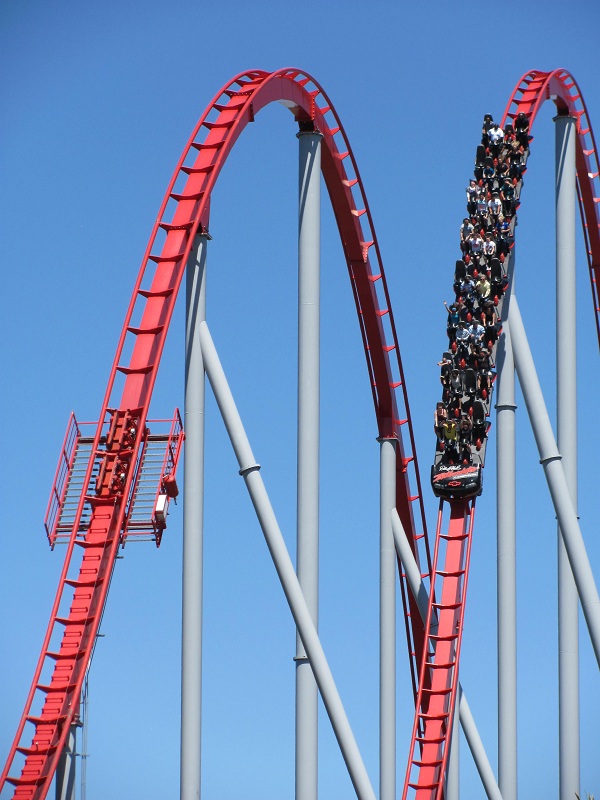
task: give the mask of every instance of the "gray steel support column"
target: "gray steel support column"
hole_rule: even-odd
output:
[[[499,784],[504,800],[517,800],[517,629],[516,584],[516,510],[515,385],[514,362],[508,322],[504,320],[497,353],[497,475],[497,626],[498,654],[498,774]]]
[[[359,800],[375,800],[375,795],[351,729],[316,629],[259,472],[260,467],[256,462],[205,321],[200,326],[200,338],[205,369],[238,461],[240,472],[245,482],[279,578],[303,644],[352,782]]]
[[[477,728],[473,718],[464,692],[459,683],[459,719],[476,766],[480,775],[487,797],[491,800],[503,800]],[[396,551],[401,561],[412,593],[416,600],[423,621],[427,619],[428,607],[428,594],[422,579],[419,568],[414,557],[398,514],[395,507],[392,512],[392,527]]]
[[[203,361],[199,336],[199,324],[205,320],[206,310],[205,285],[206,257],[208,234],[198,235],[187,265],[186,282],[185,400],[184,427],[186,438],[184,450],[183,519],[182,638],[181,737],[180,774],[180,800],[199,800],[201,791],[201,717],[203,541],[205,384]]]
[[[520,314],[516,297],[512,297],[509,315],[510,330],[517,374],[522,389],[544,471],[561,531],[597,662],[600,667],[600,600],[583,539],[556,443]]]
[[[577,389],[576,344],[576,168],[575,158],[576,118],[568,116],[555,116],[556,210],[557,343],[557,441],[573,505],[577,512]],[[559,800],[571,800],[580,791],[580,768],[578,594],[559,527],[558,534],[558,634],[559,656]]]
[[[298,438],[297,461],[297,573],[313,622],[318,630],[319,520],[320,331],[320,225],[321,133],[299,132],[299,212],[298,245],[299,288],[298,299]],[[296,642],[296,735],[295,800],[316,800],[318,793],[318,689],[298,632]]]
[[[391,521],[391,514],[396,504],[396,465],[397,443],[395,439],[380,439],[380,446],[380,796],[380,800],[395,800],[396,794],[396,595],[397,565]]]
[[[56,800],[75,800],[76,766],[76,732],[81,723],[76,722],[71,724],[65,746],[61,754],[56,772],[55,791]]]

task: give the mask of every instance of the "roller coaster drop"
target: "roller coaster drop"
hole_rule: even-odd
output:
[[[302,257],[302,214],[309,206],[311,164],[321,167],[336,218],[357,309],[382,450],[382,571],[394,562],[385,545],[395,540],[416,710],[404,795],[423,800],[450,796],[448,759],[459,690],[458,671],[475,504],[481,485],[482,457],[475,486],[467,491],[459,480],[443,489],[439,509],[434,558],[430,557],[414,440],[396,330],[381,257],[363,186],[345,132],[326,94],[311,77],[293,68],[270,73],[255,70],[238,75],[216,95],[197,125],[178,164],[156,221],[130,302],[97,424],[87,438],[74,418],[70,423],[49,508],[47,527],[52,547],[58,539],[69,541],[56,599],[25,708],[0,781],[1,795],[14,785],[14,798],[45,798],[79,712],[79,703],[118,551],[130,536],[145,534],[160,544],[169,499],[177,494],[176,469],[183,436],[177,415],[165,434],[151,433],[148,409],[176,297],[187,267],[189,302],[192,306],[189,356],[197,343],[200,360],[215,393],[300,635],[298,662],[305,662],[319,688],[359,798],[375,798],[312,622],[310,589],[298,583],[203,318],[202,272],[208,238],[210,197],[221,169],[242,130],[265,105],[278,100],[292,112],[298,124],[307,178],[301,185],[300,261]],[[587,249],[597,329],[600,337],[600,307],[597,288],[600,269],[598,157],[587,113],[575,81],[565,70],[530,73],[521,79],[510,100],[501,126],[524,114],[531,128],[542,102],[553,98],[560,116],[576,120],[577,187]],[[564,478],[556,451],[542,454],[561,527],[583,606],[597,657],[600,653],[598,598],[570,498],[555,488]],[[389,767],[390,746],[395,759],[393,689],[388,679],[390,663],[382,641],[381,800],[395,798],[395,767]],[[499,307],[504,328],[520,332],[515,298]],[[198,796],[200,782],[190,791],[182,754],[182,798]],[[494,266],[506,286],[512,272],[510,248],[501,267]],[[514,352],[522,384],[527,343]],[[501,797],[490,774],[483,780],[489,797]],[[152,503],[144,509],[140,497],[149,485]],[[536,390],[523,387],[530,412]],[[486,757],[475,754],[483,778]],[[486,417],[491,406],[491,385],[485,399]],[[382,595],[382,620],[390,604]],[[434,474],[443,462],[438,448]],[[421,573],[430,584],[429,598],[422,582]],[[546,429],[537,438],[548,442]],[[383,640],[390,622],[381,627]]]

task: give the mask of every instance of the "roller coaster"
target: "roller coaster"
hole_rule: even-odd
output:
[[[307,73],[289,68],[270,73],[257,70],[240,73],[217,93],[198,122],[177,165],[158,214],[130,300],[97,423],[69,422],[45,520],[49,544],[66,543],[63,570],[29,693],[0,781],[0,796],[39,800],[47,795],[80,714],[80,702],[119,551],[132,536],[160,543],[170,502],[178,493],[177,469],[185,435],[178,411],[171,420],[149,421],[149,407],[178,293],[185,275],[200,275],[208,241],[211,195],[237,138],[268,103],[279,102],[290,111],[307,146],[307,163],[319,165],[331,201],[352,288],[373,399],[378,440],[392,463],[387,469],[387,499],[382,501],[382,536],[393,543],[391,561],[401,593],[415,706],[415,715],[403,796],[426,800],[448,797],[449,758],[461,693],[458,677],[476,499],[481,492],[498,348],[505,347],[506,332],[519,332],[518,306],[511,296],[516,215],[536,116],[544,101],[553,100],[559,117],[574,121],[575,131],[576,186],[584,232],[597,332],[600,339],[600,217],[600,163],[587,111],[576,82],[566,70],[529,72],[517,83],[499,127],[504,131],[521,131],[518,175],[512,175],[504,250],[498,227],[494,228],[494,247],[487,259],[464,249],[454,269],[456,299],[465,297],[460,283],[487,276],[492,287],[486,336],[493,329],[485,366],[469,364],[452,331],[444,359],[461,371],[460,389],[453,393],[447,380],[442,400],[447,418],[464,419],[470,435],[462,451],[454,447],[454,434],[444,437],[440,420],[432,470],[433,491],[440,497],[435,544],[430,553],[409,401],[389,292],[371,213],[355,159],[341,121],[323,88]],[[299,662],[306,662],[321,693],[358,797],[375,796],[353,739],[311,617],[309,591],[297,579],[261,483],[259,469],[243,431],[202,312],[201,289],[187,285],[201,362],[213,389],[299,632]],[[593,640],[598,648],[597,594],[587,562],[583,564],[573,506],[551,484],[551,490]],[[475,181],[480,184],[484,168],[496,169],[494,148],[484,141],[477,151]],[[464,309],[468,325],[478,313],[486,323],[484,303]],[[542,454],[557,482],[558,453]],[[381,800],[395,796],[395,787],[386,789],[382,778]],[[489,797],[501,797],[492,780],[485,785]],[[308,187],[300,202],[308,207]]]

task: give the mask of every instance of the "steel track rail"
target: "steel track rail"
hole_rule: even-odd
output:
[[[403,800],[413,791],[420,800],[434,796],[443,788],[440,778],[445,772],[449,749],[447,739],[452,730],[455,707],[454,699],[458,689],[458,671],[468,579],[474,515],[474,501],[459,500],[448,504],[450,512],[447,529],[443,524],[444,501],[440,501],[434,556],[433,574],[436,578],[433,582],[439,601],[430,598],[426,623],[426,651],[421,663],[416,711],[412,734],[408,769],[403,794]],[[418,781],[413,780],[418,770]]]
[[[577,189],[589,270],[597,332],[600,346],[600,304],[598,287],[600,283],[600,218],[598,206],[600,202],[600,164],[594,136],[583,96],[573,76],[563,68],[551,72],[531,71],[521,78],[509,100],[502,121],[502,125],[516,117],[522,111],[530,116],[530,129],[541,106],[548,100],[554,100],[559,115],[568,115],[576,118],[576,155]]]
[[[89,486],[95,457],[103,459],[95,496],[80,499],[45,639],[19,726],[0,780],[0,793],[12,783],[15,799],[40,800],[46,796],[72,722],[76,719],[81,688],[91,658],[115,562],[127,521],[127,502],[162,353],[181,282],[196,232],[208,230],[211,194],[228,155],[245,126],[270,102],[282,102],[294,115],[301,129],[315,129],[323,134],[322,171],[330,195],[353,290],[372,391],[379,436],[398,440],[396,504],[414,554],[427,572],[431,572],[422,495],[407,396],[396,331],[381,256],[362,181],[344,129],[325,92],[310,76],[294,68],[270,73],[258,71],[241,72],[216,95],[200,119],[181,156],[161,206],[134,287],[103,400],[84,486]],[[413,681],[424,640],[423,624],[401,573]],[[85,506],[92,510],[85,542],[76,540]]]
[[[440,800],[443,796],[453,716],[457,692],[459,663],[475,501],[449,500],[450,518],[446,534],[441,523],[441,504],[436,539],[432,587],[438,589],[439,604],[431,592],[425,638],[427,645],[422,655],[418,697],[403,798],[413,797],[417,800]],[[548,100],[554,100],[559,115],[570,115],[576,118],[576,158],[578,198],[585,240],[597,331],[600,345],[600,309],[598,291],[600,272],[600,217],[598,207],[600,203],[600,167],[593,133],[583,98],[575,80],[566,70],[559,69],[551,72],[532,71],[525,74],[517,84],[509,100],[501,123],[502,128],[522,111],[529,116],[530,133],[539,108]],[[437,563],[441,539],[448,541],[444,570],[438,570]],[[449,545],[462,535],[461,530],[467,535],[463,547]],[[464,595],[458,600],[456,583],[463,580]],[[440,633],[443,620],[449,620],[451,625]],[[456,625],[449,640],[452,625]]]

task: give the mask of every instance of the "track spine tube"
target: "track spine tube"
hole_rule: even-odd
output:
[[[460,722],[476,766],[481,778],[488,800],[503,800],[491,766],[469,706],[466,695],[458,682],[458,707]],[[406,574],[407,580],[413,595],[417,600],[419,611],[424,623],[426,623],[429,604],[429,597],[424,582],[409,545],[401,522],[395,508],[392,513],[392,527],[396,549]],[[437,615],[432,623],[437,625]]]

